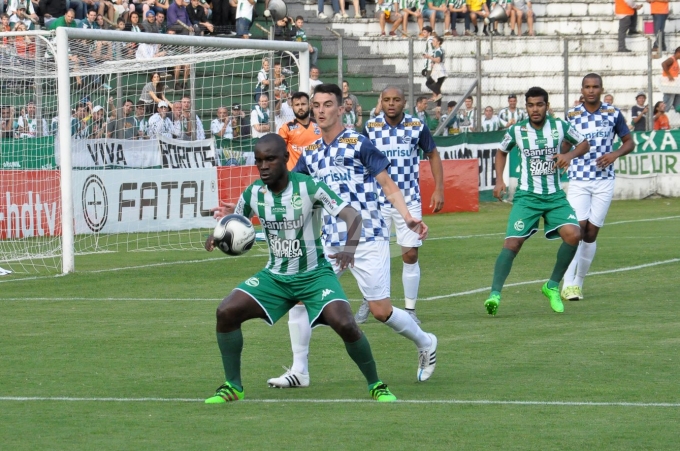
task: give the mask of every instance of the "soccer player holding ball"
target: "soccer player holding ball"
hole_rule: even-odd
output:
[[[347,299],[330,263],[324,256],[319,229],[322,209],[333,218],[339,218],[347,232],[346,243],[329,256],[342,271],[354,264],[354,257],[361,235],[361,217],[357,211],[339,197],[325,184],[307,175],[288,172],[286,165],[289,157],[284,140],[279,135],[269,134],[261,138],[255,146],[255,162],[261,178],[249,186],[239,198],[234,213],[247,217],[256,214],[263,226],[269,249],[269,260],[265,268],[239,285],[222,301],[217,310],[217,341],[222,357],[226,382],[205,402],[209,404],[222,404],[243,399],[244,391],[241,379],[240,365],[243,342],[241,324],[250,319],[259,318],[272,325],[300,300],[306,308],[308,325],[328,324],[342,338],[349,355],[365,376],[372,399],[383,402],[395,401],[396,398],[379,378],[368,340],[355,322]],[[217,243],[212,235],[205,242],[205,250],[212,251]]]
[[[520,155],[520,170],[519,183],[508,221],[505,241],[495,265],[491,293],[484,305],[488,314],[496,315],[501,299],[501,290],[511,270],[514,259],[527,239],[538,231],[539,221],[543,218],[546,239],[560,238],[564,240],[557,253],[557,259],[550,279],[542,286],[542,292],[548,299],[554,312],[562,313],[564,309],[560,295],[559,284],[576,251],[581,237],[579,225],[574,211],[561,187],[560,170],[565,170],[573,159],[585,154],[589,149],[589,142],[568,123],[560,119],[546,116],[549,106],[548,93],[540,87],[533,87],[526,92],[526,107],[529,119],[513,125],[506,133],[496,156],[495,167],[497,179],[493,194],[501,201],[506,188],[503,178],[508,153],[516,148]],[[575,149],[570,151],[573,144]]]

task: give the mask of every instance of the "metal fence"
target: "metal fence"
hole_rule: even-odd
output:
[[[461,104],[463,95],[476,81],[476,88],[472,93],[477,125],[481,120],[484,107],[491,106],[495,113],[508,105],[508,95],[516,94],[520,108],[524,102],[523,93],[532,86],[541,86],[549,92],[551,107],[554,114],[560,117],[579,100],[582,77],[588,73],[594,72],[602,75],[605,94],[613,94],[615,105],[627,113],[634,104],[637,92],[645,92],[650,109],[661,97],[656,81],[661,72],[661,62],[667,57],[652,53],[653,36],[638,38],[628,44],[633,53],[618,53],[616,36],[551,36],[516,38],[479,36],[481,37],[446,37],[442,45],[445,55],[447,77],[442,88],[443,97],[442,110],[451,99]],[[401,35],[389,38],[363,37],[344,37],[334,31],[335,36],[323,39],[321,43],[321,57],[318,62],[323,82],[350,81],[350,91],[358,97],[363,106],[364,116],[377,103],[380,91],[390,85],[400,86],[407,94],[408,106],[412,107],[419,96],[431,97],[432,93],[425,85],[426,77],[421,73],[424,65],[425,40],[418,37]],[[668,49],[675,49],[675,38],[667,35]],[[434,104],[429,103],[430,114],[439,114]]]

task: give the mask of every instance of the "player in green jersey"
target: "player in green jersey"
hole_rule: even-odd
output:
[[[496,166],[497,180],[493,195],[501,201],[506,188],[503,177],[508,153],[515,149],[519,150],[521,159],[519,185],[509,217],[504,245],[496,261],[490,297],[484,302],[488,314],[496,315],[501,298],[500,293],[512,267],[513,261],[525,241],[538,230],[539,221],[543,216],[546,239],[562,238],[563,242],[557,253],[557,259],[550,279],[542,286],[542,292],[548,299],[553,310],[560,313],[564,310],[559,290],[559,285],[577,249],[580,239],[580,229],[573,209],[567,200],[560,183],[560,170],[566,170],[573,158],[583,155],[589,150],[589,142],[564,120],[547,116],[549,105],[547,92],[540,87],[533,87],[526,92],[526,107],[530,118],[510,127],[506,134],[496,155]]]
[[[269,262],[265,268],[238,286],[222,301],[217,310],[217,340],[222,357],[226,381],[206,403],[220,404],[243,399],[244,391],[241,381],[240,365],[243,346],[241,324],[249,319],[260,318],[272,325],[300,300],[306,307],[311,325],[328,324],[344,341],[347,352],[366,378],[370,394],[376,401],[389,402],[397,399],[379,378],[368,340],[356,323],[345,294],[329,262],[324,258],[320,235],[321,213],[323,209],[346,222],[348,227],[346,246],[340,251],[328,257],[336,260],[342,269],[353,265],[355,252],[361,235],[361,217],[356,210],[334,193],[323,183],[303,174],[290,173],[286,166],[289,156],[285,142],[278,134],[268,134],[261,138],[255,146],[255,162],[261,178],[245,190],[236,206],[235,212],[247,216],[257,214],[263,226],[270,251]],[[205,243],[206,250],[213,251],[215,244],[212,234]]]

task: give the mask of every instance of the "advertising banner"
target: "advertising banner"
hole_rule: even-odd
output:
[[[73,172],[73,180],[74,212],[76,220],[76,233],[111,233],[152,232],[198,228],[210,228],[215,226],[210,209],[218,205],[218,189],[217,172],[213,167],[203,169],[146,169],[131,171],[91,170],[79,170]]]
[[[56,236],[61,235],[61,202],[59,184],[59,171],[55,170],[0,170],[0,240],[5,240],[35,237]]]

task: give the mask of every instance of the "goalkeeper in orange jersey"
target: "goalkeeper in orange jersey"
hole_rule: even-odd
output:
[[[307,146],[319,139],[321,135],[321,131],[316,122],[310,117],[309,100],[308,94],[304,92],[296,92],[291,96],[292,108],[296,119],[283,125],[279,128],[278,133],[285,141],[290,156],[287,165],[288,170],[292,170],[295,166],[300,156]]]

